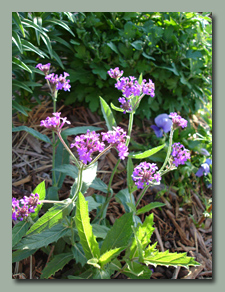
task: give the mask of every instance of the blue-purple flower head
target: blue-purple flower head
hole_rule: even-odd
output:
[[[51,63],[48,63],[44,65],[40,63],[36,65],[36,69],[37,68],[42,71],[45,75],[48,75],[50,69]]]
[[[107,72],[111,78],[117,79],[121,77],[123,75],[123,71],[121,70],[120,72],[119,67],[114,68],[116,69],[112,69],[112,68]]]
[[[200,177],[204,175],[206,176],[210,171],[210,165],[212,164],[212,160],[210,159],[206,159],[206,161],[202,164],[201,165],[197,172],[196,171],[196,176]]]
[[[85,164],[92,161],[92,154],[95,152],[102,152],[104,149],[105,145],[104,143],[100,141],[100,134],[98,134],[94,131],[87,130],[87,133],[75,137],[75,143],[72,143],[70,147],[71,148],[76,147],[79,157],[80,160]]]
[[[116,148],[118,150],[119,154],[119,158],[123,160],[128,156],[129,152],[128,153],[128,148],[126,145],[126,138],[127,136],[126,131],[125,131],[120,127],[113,127],[113,130],[105,133],[101,133],[102,135],[102,140],[107,142],[112,145],[111,146]]]
[[[178,166],[179,165],[183,165],[189,158],[190,160],[190,151],[186,149],[185,148],[182,144],[178,142],[179,143],[174,143],[172,146],[172,152],[171,154],[173,158],[172,162],[177,168]]]
[[[83,134],[79,136],[76,136],[75,141],[76,142],[71,144],[70,148],[76,147],[79,157],[80,161],[81,161],[85,164],[92,161],[92,154],[94,153],[98,155],[99,154],[104,150],[106,146],[104,142],[102,141],[106,141],[109,145],[108,144],[108,149],[112,148],[113,147],[117,149],[119,154],[120,159],[124,160],[128,155],[128,148],[126,145],[126,133],[122,128],[118,127],[113,127],[112,131],[105,132],[101,132],[102,140],[99,133],[98,135],[95,131],[90,132],[90,130],[87,131],[87,134]]]
[[[168,132],[171,130],[172,124],[173,124],[171,118],[170,120],[169,115],[165,114],[160,114],[154,120],[156,125],[152,125],[151,127],[154,131],[157,137],[160,138],[163,136],[163,132],[167,133]]]
[[[36,192],[36,194],[31,194],[29,197],[25,196],[24,195],[23,199],[17,200],[16,198],[12,198],[12,219],[14,220],[18,220],[23,221],[24,219],[24,218],[28,217],[30,213],[34,213],[37,206],[40,204],[39,200],[39,196]]]
[[[127,111],[132,111],[132,106],[130,100],[128,100],[124,97],[121,97],[117,100],[121,103],[120,107],[124,110],[123,112],[125,115]]]
[[[170,113],[169,117],[173,118],[172,119],[172,121],[174,125],[174,127],[180,127],[184,128],[187,127],[187,120],[186,120],[179,115],[175,112],[171,112],[173,113]]]
[[[132,176],[132,178],[138,188],[143,189],[145,185],[155,184],[160,182],[161,180],[161,175],[155,171],[159,170],[155,163],[152,163],[142,162],[137,166],[135,167]]]
[[[54,73],[49,74],[44,78],[47,79],[51,84],[54,92],[55,89],[58,90],[70,91],[70,89],[71,85],[69,84],[70,80],[65,78],[69,76],[70,75],[66,72],[64,72],[64,75],[60,74],[60,76]]]
[[[65,123],[70,124],[71,124],[70,121],[69,122],[65,116],[64,118],[60,117],[61,113],[59,112],[55,112],[57,113],[53,113],[53,117],[48,117],[44,120],[41,120],[40,125],[41,126],[43,126],[49,129],[61,129],[64,125]]]

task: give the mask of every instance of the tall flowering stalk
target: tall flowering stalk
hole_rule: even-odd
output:
[[[45,74],[45,78],[51,93],[52,98],[53,102],[53,113],[56,114],[56,104],[57,100],[58,90],[70,91],[70,89],[71,85],[69,84],[70,80],[65,78],[69,76],[70,75],[66,72],[65,71],[63,76],[61,73],[59,77],[57,74],[51,73],[49,75],[51,63],[48,63],[44,65],[40,63],[35,66],[39,69]],[[52,140],[53,156],[52,165],[54,170],[55,167],[55,163],[56,145],[55,131],[54,130],[55,127],[53,125],[52,130],[52,134],[53,142]],[[53,186],[57,186],[55,171],[53,170]],[[52,121],[47,121],[46,124],[50,123]],[[51,128],[50,126],[47,128]]]

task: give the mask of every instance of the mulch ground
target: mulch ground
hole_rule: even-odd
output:
[[[190,267],[190,269],[158,266],[154,270],[151,279],[212,279],[212,219],[202,217],[206,207],[200,199],[200,195],[197,190],[191,189],[191,201],[187,203],[183,202],[183,198],[177,195],[176,191],[164,185],[150,188],[142,200],[140,206],[140,208],[156,200],[167,204],[161,209],[150,210],[154,213],[154,223],[155,230],[151,239],[151,243],[158,242],[157,247],[158,251],[183,252],[187,252],[187,255],[195,258],[201,265],[197,267]],[[35,188],[40,183],[45,180],[46,188],[51,187],[52,150],[50,145],[37,139],[25,132],[21,131],[12,134],[12,196],[20,199],[25,195],[29,195]],[[64,116],[66,116],[71,123],[70,127],[85,126],[93,126],[100,127],[107,131],[105,123],[97,114],[84,107],[74,108],[62,105],[58,110]],[[15,127],[25,125],[51,137],[51,132],[47,129],[40,128],[40,120],[44,119],[52,114],[53,108],[51,107],[52,103],[47,101],[32,109],[26,122],[22,122],[18,120],[17,116],[13,116],[13,123]],[[99,160],[97,176],[107,184],[114,166],[117,161],[117,152],[112,151]],[[50,259],[46,254],[39,250],[32,256],[32,279],[39,279],[42,271]],[[12,279],[30,279],[30,257],[20,262],[12,265]],[[126,188],[126,170],[125,165],[122,160],[118,168],[118,172],[115,176],[113,181],[112,188],[116,194],[121,189]],[[113,225],[114,221],[125,213],[123,207],[115,201],[114,197],[112,197],[107,213],[107,218]],[[59,193],[60,200],[66,199],[69,195],[73,182],[71,178],[67,176]],[[74,261],[71,261],[63,270],[56,273],[51,279],[60,279],[63,275],[68,274],[73,271]],[[134,125],[133,128],[132,137],[139,142],[143,142],[139,137],[140,129]],[[212,194],[212,190],[204,189],[204,196],[211,199]],[[90,188],[84,196],[89,196],[95,193],[105,195]],[[193,217],[196,222],[204,222],[204,228],[197,228],[193,222]],[[127,121],[123,121],[118,125],[127,130]],[[158,192],[166,188],[164,195],[160,197],[157,196]],[[120,274],[114,279],[126,279],[126,277]],[[68,137],[68,141],[72,143],[73,137]],[[144,213],[140,218],[144,222]],[[50,250],[54,251],[54,245],[52,245]],[[137,197],[139,192],[133,193]],[[145,121],[143,121],[143,127],[145,127]]]

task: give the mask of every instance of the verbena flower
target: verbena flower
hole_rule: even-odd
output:
[[[153,97],[155,96],[154,89],[155,91],[155,86],[151,79],[150,78],[148,83],[146,83],[146,79],[143,79],[142,84],[142,92],[147,95],[151,95],[149,96]]]
[[[70,91],[70,89],[71,85],[69,84],[70,80],[66,80],[66,76],[67,78],[69,75],[68,73],[64,72],[64,77],[61,73],[59,77],[58,76],[58,75],[54,73],[49,74],[44,78],[46,79],[51,83],[53,91],[58,90]]]
[[[117,79],[121,77],[123,75],[123,71],[121,70],[120,72],[119,67],[114,68],[116,69],[112,69],[112,68],[107,72],[111,78]]]
[[[197,172],[196,171],[196,176],[199,177],[203,176],[204,175],[206,176],[210,171],[210,166],[212,163],[211,159],[206,159],[206,161],[202,164],[201,165]]]
[[[50,69],[51,63],[46,63],[48,64],[43,65],[40,63],[36,65],[36,68],[40,69],[43,73],[44,72],[45,75],[47,75]]]
[[[129,154],[128,149],[128,148],[126,145],[126,132],[120,127],[113,127],[113,130],[105,133],[101,133],[102,135],[102,140],[107,142],[112,145],[111,146],[116,148],[118,150],[120,159],[124,160],[128,155]]]
[[[152,183],[159,183],[161,180],[161,175],[158,173],[155,172],[159,169],[158,168],[155,163],[152,163],[142,162],[137,166],[135,167],[132,176],[133,181],[134,179],[135,184],[138,188],[143,189],[145,185],[149,185]]]
[[[190,159],[190,154],[189,150],[185,149],[185,148],[182,144],[178,142],[179,143],[174,143],[172,146],[172,152],[171,154],[173,158],[173,160],[172,162],[176,167],[181,164],[186,164],[184,163],[188,160],[186,159]]]
[[[138,82],[135,77],[131,76],[127,77],[123,77],[117,80],[117,82],[115,85],[115,87],[119,90],[121,90],[124,96],[128,98],[129,97],[133,95],[134,96],[138,96],[140,95],[142,91],[142,87]]]
[[[125,111],[122,113],[126,114],[127,111],[132,111],[132,108],[130,100],[126,100],[126,99],[125,97],[121,97],[117,100],[121,103],[121,106],[120,107]]]
[[[98,134],[94,131],[90,132],[90,130],[87,130],[87,134],[83,134],[75,137],[75,143],[70,144],[70,148],[76,147],[80,160],[85,164],[92,161],[92,157],[91,157],[94,152],[101,152],[104,150],[105,144],[99,140],[101,139],[99,138],[100,134]]]
[[[179,115],[175,112],[171,112],[173,113],[170,113],[169,117],[173,118],[172,119],[172,121],[175,127],[179,127],[179,126],[183,128],[187,127],[187,120],[186,120]]]
[[[44,120],[41,120],[40,125],[41,126],[43,126],[49,129],[61,129],[64,125],[65,123],[70,124],[71,124],[70,121],[68,121],[66,117],[62,118],[61,116],[60,118],[61,112],[55,112],[57,113],[53,113],[53,116],[55,117],[48,117]]]
[[[161,138],[163,136],[163,132],[167,133],[168,132],[171,130],[172,122],[170,118],[169,119],[169,115],[165,114],[159,114],[155,119],[155,121],[156,125],[152,125],[151,127],[154,131],[157,137]]]
[[[39,196],[36,192],[36,194],[31,194],[29,197],[25,196],[24,195],[23,199],[17,200],[16,198],[12,198],[12,220],[18,220],[23,221],[24,219],[24,218],[28,217],[30,213],[34,213],[36,208],[38,204],[40,204],[39,200]]]

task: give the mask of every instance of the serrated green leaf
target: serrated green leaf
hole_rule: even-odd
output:
[[[138,215],[148,212],[153,209],[156,208],[161,207],[166,205],[163,203],[157,202],[153,202],[137,210],[136,215]]]
[[[65,226],[61,224],[57,224],[51,228],[46,230],[38,234],[28,235],[21,240],[15,247],[15,249],[25,250],[27,249],[31,250],[36,249],[38,249],[44,246],[48,246],[49,244],[53,242],[57,242],[57,240],[63,236],[65,236],[68,231],[68,226]]]
[[[110,275],[108,270],[99,269],[95,269],[94,273],[93,274],[93,279],[110,279]]]
[[[168,251],[162,252],[156,251],[153,255],[145,257],[144,256],[143,262],[147,265],[153,265],[155,266],[160,265],[169,266],[173,266],[177,267],[178,266],[182,266],[187,268],[189,266],[197,266],[201,265],[199,263],[195,261],[193,257],[189,257],[188,258],[187,253],[169,253],[169,250],[166,250]]]
[[[96,190],[103,191],[101,192],[108,193],[108,187],[101,179],[96,177],[91,184],[90,187],[95,189]],[[109,190],[112,192],[112,189]]]
[[[79,192],[77,201],[76,206],[76,214],[74,218],[80,239],[80,242],[83,248],[85,255],[87,259],[88,260],[92,258],[99,258],[100,254],[100,252],[98,244],[92,230],[92,225],[91,227],[90,220],[88,210],[88,203],[81,192]]]
[[[143,159],[147,157],[149,157],[154,154],[158,152],[165,147],[166,144],[163,144],[163,145],[153,148],[149,150],[145,151],[144,152],[135,154],[136,153],[130,153],[128,157],[135,159]]]
[[[90,212],[95,209],[97,209],[100,205],[101,207],[101,204],[96,202],[92,196],[89,196],[84,198],[86,199],[84,200],[88,201],[88,211]]]
[[[94,235],[98,238],[106,239],[104,238],[106,237],[108,232],[110,229],[107,227],[103,225],[96,224],[92,224],[92,230]]]
[[[26,221],[20,221],[13,227],[12,232],[12,248],[17,244],[26,233],[31,225],[31,223]]]
[[[130,261],[126,261],[128,267],[123,271],[121,272],[124,274],[128,277],[132,279],[150,279],[152,272],[149,268],[145,266],[140,264],[140,263]]]
[[[29,257],[29,256],[34,254],[37,250],[35,249],[33,250],[18,250],[12,253],[12,263],[17,262],[18,262]]]
[[[123,215],[118,219],[117,218],[113,226],[108,233],[102,244],[101,249],[101,255],[105,253],[106,251],[124,246],[127,246],[129,241],[132,234],[133,217],[133,213],[127,213]]]
[[[140,242],[142,249],[143,250],[144,250],[146,246],[150,243],[150,239],[152,234],[154,230],[153,225],[153,214],[150,214],[150,215],[146,217],[144,222],[142,223],[144,224],[140,224],[134,229],[135,231],[135,237],[134,237],[129,251],[125,252],[128,253],[129,253],[129,258],[131,259],[135,257],[138,257],[138,244],[136,239],[138,239]]]
[[[25,131],[27,132],[36,138],[38,138],[38,139],[50,144],[52,144],[50,139],[45,135],[44,135],[33,129],[26,126],[18,126],[20,127],[16,127],[12,128],[12,132]]]
[[[26,235],[31,234],[36,234],[41,232],[47,228],[51,228],[52,227],[58,223],[66,216],[72,211],[74,204],[71,199],[67,199],[62,203],[56,204],[51,208],[39,219],[35,222],[27,233]]]
[[[79,243],[75,243],[72,247],[71,249],[73,253],[74,257],[74,258],[76,261],[76,263],[80,263],[83,267],[87,262],[87,259],[86,258],[81,244]]]
[[[108,263],[114,258],[119,255],[122,251],[123,250],[127,247],[125,246],[122,247],[113,249],[112,249],[108,251],[107,250],[104,254],[103,253],[99,259],[99,263],[101,267],[103,267]]]
[[[112,126],[113,127],[116,127],[117,126],[112,112],[109,106],[104,99],[100,97],[101,108],[104,118],[105,119],[108,130],[113,130]]]
[[[69,253],[63,253],[55,256],[51,261],[47,263],[46,267],[42,270],[42,273],[40,278],[43,279],[48,278],[56,273],[57,271],[62,269],[69,261],[73,259],[73,253],[71,252]]]
[[[130,194],[128,189],[122,189],[124,190],[120,190],[115,196],[116,201],[124,206],[125,212],[129,213],[131,210],[129,206],[126,204],[129,203],[135,204],[134,198],[132,193],[130,198]],[[131,196],[132,198],[132,203],[131,200]]]

